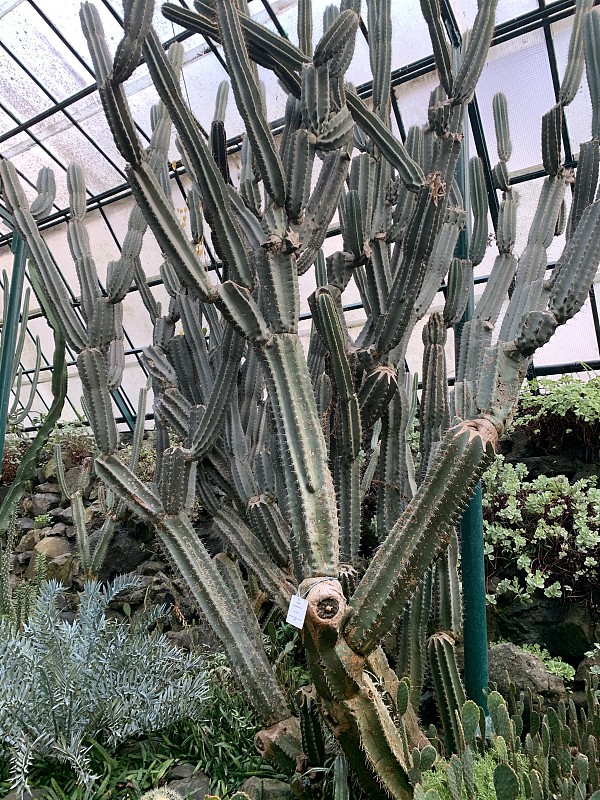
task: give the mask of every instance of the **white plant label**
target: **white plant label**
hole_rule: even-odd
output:
[[[303,627],[308,605],[308,600],[295,593],[291,598],[286,619],[286,622],[300,629],[304,628]]]

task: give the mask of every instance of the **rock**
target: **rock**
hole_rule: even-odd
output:
[[[600,673],[600,649],[595,649],[590,656],[586,656],[580,663],[577,668],[574,680],[576,686],[584,687],[588,676],[592,674],[592,668],[595,667]]]
[[[31,530],[35,528],[35,523],[33,518],[25,516],[26,517],[21,517],[17,519],[16,524],[17,529],[23,531],[27,531]]]
[[[38,542],[34,548],[27,572],[27,578],[32,578],[34,573],[35,555],[38,554],[42,555],[46,558],[48,568],[47,575],[48,579],[56,576],[50,574],[51,570],[54,573],[59,572],[62,574],[65,572],[64,560],[60,562],[51,569],[51,565],[53,561],[61,556],[68,556],[72,558],[71,548],[69,543],[63,537],[47,537]]]
[[[17,567],[23,568],[24,565],[28,565],[31,559],[33,554],[33,550],[29,551],[26,551],[15,555],[16,563]]]
[[[56,477],[57,473],[56,466],[56,460],[53,454],[46,464],[43,469],[43,475],[46,480]]]
[[[188,800],[204,800],[205,796],[210,793],[210,780],[208,776],[200,772],[181,779],[171,780],[166,784],[166,788],[176,791],[181,793],[182,797],[190,798]],[[192,765],[181,765],[187,767]]]
[[[65,534],[67,538],[71,539],[75,538],[76,534],[76,530],[74,526],[70,525],[65,527]]]
[[[523,603],[517,600],[506,603],[499,602],[496,606],[488,607],[489,630],[491,636],[525,644],[538,644],[547,649],[552,656],[559,656],[569,663],[576,665],[593,646],[594,640],[594,626],[589,612],[582,606],[536,596],[531,603]]]
[[[503,643],[491,647],[489,651],[489,677],[497,686],[498,690],[505,698],[509,694],[509,680],[516,686],[517,692],[531,689],[534,695],[541,695],[549,704],[555,704],[562,699],[566,699],[567,695],[563,680],[559,677],[548,672],[543,663],[537,656],[519,649],[516,645],[509,643]]]
[[[131,573],[143,562],[147,560],[152,554],[143,544],[132,537],[124,530],[117,530],[109,544],[105,560],[99,576],[101,580],[108,580],[118,574]],[[91,537],[91,543],[93,548],[99,536],[99,532],[95,537]]]
[[[22,553],[32,551],[37,544],[41,539],[41,532],[35,529],[31,529],[24,534],[19,541],[19,542],[15,549],[14,553]]]
[[[178,780],[187,779],[193,776],[196,768],[193,764],[183,763],[184,764],[179,764],[174,767],[169,774],[169,780]]]
[[[54,494],[61,495],[61,489],[58,483],[52,482],[47,482],[37,485],[37,492],[44,493],[49,493]]]
[[[219,651],[219,646],[215,647],[215,643],[211,639],[211,637],[204,634],[203,630],[197,627],[186,627],[181,630],[170,630],[165,633],[166,638],[176,647],[183,650],[190,651],[200,646],[207,648],[214,651]]]
[[[60,522],[55,524],[47,531],[46,536],[64,536],[67,529],[67,526],[63,523]]]
[[[54,579],[64,586],[70,586],[72,579],[74,566],[73,557],[69,552],[56,557],[47,563],[46,570],[46,576],[48,580]]]
[[[32,789],[31,792],[32,793],[26,792],[22,796],[17,795],[16,791],[12,791],[4,796],[4,800],[37,800],[35,799],[43,797],[44,791],[36,789]]]
[[[36,492],[31,499],[31,508],[30,512],[33,517],[46,514],[60,503],[60,499],[58,495],[50,493],[44,493]]]
[[[89,469],[83,464],[80,466],[75,466],[69,469],[65,473],[65,483],[69,493],[75,493],[78,489],[84,494],[89,487],[91,475]]]
[[[166,566],[164,562],[153,560],[148,560],[143,562],[136,568],[136,572],[142,575],[154,576],[154,575],[165,570]]]
[[[152,577],[140,577],[138,588],[128,588],[119,593],[109,604],[109,608],[113,610],[121,610],[124,604],[128,604],[133,610],[143,604],[147,599],[150,604],[149,595],[149,588],[152,582]],[[121,574],[119,571],[117,574]]]
[[[276,779],[264,778],[253,776],[245,781],[241,788],[250,798],[250,800],[289,800],[293,794],[290,785]]]
[[[59,507],[60,508],[55,508],[49,512],[51,517],[67,525],[73,525],[73,512],[71,506],[65,508]]]

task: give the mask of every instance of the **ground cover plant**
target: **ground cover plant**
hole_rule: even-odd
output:
[[[391,0],[366,2],[373,85],[371,108],[344,81],[359,24],[360,0],[327,7],[323,38],[313,44],[311,0],[299,2],[298,47],[250,18],[245,0],[197,0],[194,11],[167,2],[162,9],[169,20],[222,44],[235,102],[245,125],[240,178],[234,187],[226,156],[224,121],[227,85],[220,88],[209,138],[200,129],[180,93],[181,46],[164,51],[151,27],[152,2],[125,2],[125,35],[112,56],[93,5],[84,2],[81,15],[106,115],[136,199],[120,259],[108,265],[106,287],[101,287],[85,225],[85,175],[80,165],[68,167],[71,218],[67,234],[81,284],[81,309],[64,304],[60,280],[11,163],[0,161],[3,196],[28,247],[34,286],[58,320],[77,359],[87,412],[98,448],[95,470],[121,504],[153,529],[164,550],[182,574],[260,717],[257,750],[280,771],[292,771],[312,755],[306,720],[321,719],[340,746],[358,781],[370,797],[410,798],[431,750],[412,709],[422,690],[424,644],[430,615],[436,630],[427,647],[448,749],[462,745],[455,712],[463,703],[452,643],[461,622],[455,527],[513,412],[532,354],[583,306],[600,259],[600,202],[594,200],[598,175],[600,17],[589,0],[578,1],[569,56],[557,103],[542,119],[543,186],[523,254],[514,255],[518,197],[507,172],[511,151],[506,98],[493,98],[499,152],[493,186],[486,187],[482,163],[475,157],[467,166],[472,208],[465,210],[459,165],[465,113],[492,41],[496,1],[482,2],[461,52],[451,50],[436,0],[422,0],[440,81],[423,113],[425,127],[412,127],[403,143],[391,133]],[[110,393],[120,383],[123,367],[122,301],[134,280],[154,325],[153,340],[144,351],[154,396],[157,460],[153,482],[143,483],[120,457]],[[286,613],[292,595],[303,616],[302,640],[313,685],[297,711],[270,666],[258,622],[235,561],[211,558],[188,516],[197,496],[226,549],[257,581],[272,605]],[[463,317],[475,266],[488,248],[487,189],[502,193],[495,240],[499,251],[489,281],[462,333],[453,396],[448,396],[445,353],[446,331]],[[431,313],[424,329],[419,470],[415,470],[405,438],[417,403],[404,360],[411,333],[428,311],[445,275],[450,289],[443,312]],[[564,109],[573,100],[585,68],[594,110],[592,140],[582,145],[577,173],[562,166],[560,134]],[[161,100],[152,113],[153,140],[145,150],[138,139],[123,87],[143,55]],[[172,122],[191,188],[187,200],[191,233],[183,229],[172,202],[166,166]],[[274,71],[288,94],[283,134],[274,141],[255,63]],[[140,245],[150,227],[165,258],[160,274],[171,301],[160,309],[144,279]],[[314,269],[316,289],[309,298],[314,324],[307,358],[298,333],[301,276]],[[356,339],[351,338],[342,310],[342,293],[352,279],[359,290],[367,321]],[[412,686],[399,682],[379,645],[401,618],[402,653]],[[361,500],[375,486],[377,550],[361,549]],[[546,279],[547,251],[564,218],[564,193],[575,182],[564,252]],[[321,249],[337,211],[344,248],[326,258]],[[469,210],[475,223],[467,258],[453,258]],[[201,243],[208,240],[217,257],[212,275]]]
[[[591,376],[585,381],[571,375],[563,375],[558,380],[538,379],[526,383],[519,400],[519,407],[513,423],[514,429],[520,429],[533,441],[540,450],[550,453],[560,453],[568,450],[580,453],[590,460],[598,460],[598,441],[600,434],[600,376]]]
[[[531,601],[536,591],[543,592],[545,596],[579,601],[597,609],[600,602],[599,586],[600,542],[600,490],[595,476],[571,482],[564,476],[541,476],[527,480],[527,467],[523,464],[509,464],[500,455],[483,477],[484,491],[483,499],[485,548],[487,563],[487,578],[493,589],[489,591],[488,600],[493,603],[499,595],[515,596]]]

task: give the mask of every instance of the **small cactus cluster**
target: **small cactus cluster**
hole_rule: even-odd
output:
[[[600,780],[598,750],[600,743],[600,702],[598,698],[598,677],[591,677],[586,686],[587,708],[578,712],[572,700],[559,702],[556,709],[550,707],[543,712],[540,699],[535,697],[530,690],[518,697],[512,684],[508,703],[495,691],[489,692],[488,703],[493,731],[489,745],[481,734],[486,722],[476,704],[468,700],[456,715],[456,752],[448,761],[445,782],[452,800],[478,800],[477,788],[474,778],[474,761],[490,748],[497,762],[492,776],[497,800],[553,800],[558,797],[570,800],[600,800]],[[416,785],[414,797],[423,800],[440,800],[436,790],[424,791],[422,785]],[[434,737],[433,742],[440,748],[441,742]]]
[[[479,3],[471,32],[458,53],[448,41],[438,0],[421,0],[439,78],[421,126],[411,127],[403,141],[393,135],[391,121],[391,0],[365,2],[374,93],[369,107],[345,79],[361,18],[361,0],[344,0],[325,9],[322,39],[313,43],[311,0],[299,0],[297,45],[255,21],[245,0],[196,0],[193,10],[166,2],[165,18],[222,45],[234,98],[244,123],[239,180],[228,167],[224,119],[229,88],[219,87],[212,126],[206,136],[185,101],[179,81],[184,50],[175,43],[166,54],[151,25],[153,2],[125,0],[123,38],[112,56],[96,8],[86,1],[80,12],[102,103],[136,200],[120,259],[109,265],[105,289],[99,285],[84,221],[83,170],[69,167],[71,214],[68,237],[82,289],[80,310],[63,303],[59,279],[12,165],[0,160],[2,192],[31,254],[33,282],[77,355],[86,409],[99,449],[94,468],[116,501],[153,528],[162,547],[188,584],[263,722],[255,746],[281,771],[322,759],[315,718],[327,723],[357,779],[372,797],[408,798],[434,756],[415,716],[427,655],[438,692],[447,748],[460,748],[471,718],[461,728],[455,712],[465,704],[452,644],[461,627],[455,527],[511,416],[533,352],[581,308],[600,260],[600,201],[595,199],[600,159],[598,144],[600,19],[590,0],[578,0],[567,71],[557,108],[544,117],[542,143],[547,174],[523,254],[514,254],[518,207],[507,166],[511,151],[506,100],[499,94],[494,100],[499,162],[493,174],[502,195],[496,238],[498,253],[489,280],[461,337],[454,389],[447,388],[445,349],[447,330],[461,319],[488,240],[487,189],[480,161],[468,164],[470,207],[466,208],[457,175],[466,113],[493,37],[496,0]],[[154,328],[143,358],[152,388],[157,464],[154,481],[144,483],[120,457],[110,393],[119,385],[123,371],[122,300],[134,281]],[[308,601],[302,635],[315,691],[294,710],[270,666],[242,575],[250,573],[275,607],[285,611],[294,593]],[[560,164],[561,110],[572,98],[586,66],[595,125],[575,174]],[[142,55],[161,100],[152,112],[152,141],[146,149],[139,140],[123,87]],[[419,468],[415,467],[407,438],[417,410],[416,380],[405,364],[409,340],[446,279],[447,294],[444,310],[431,313],[424,327]],[[171,125],[187,178],[190,232],[182,226],[171,197],[166,161]],[[267,104],[256,65],[273,71],[288,95],[282,133],[276,138],[268,122]],[[151,230],[164,258],[160,275],[169,300],[161,306],[146,283],[140,250],[146,230]],[[189,518],[195,498],[211,517],[225,553],[212,559]],[[342,295],[352,281],[360,295],[366,321],[354,339],[343,312]],[[306,355],[299,337],[300,293],[310,273],[315,277],[308,301],[313,325]],[[372,497],[379,548],[365,552],[361,511],[367,493]],[[400,620],[398,674],[393,671],[380,644]],[[568,243],[547,281],[547,249],[565,224]],[[324,241],[336,212],[341,231],[341,249],[325,257]],[[454,255],[471,213],[474,228],[465,259]],[[575,192],[568,221],[561,203],[570,184]],[[498,785],[511,780],[503,767]]]

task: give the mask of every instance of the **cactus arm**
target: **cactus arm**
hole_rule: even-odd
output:
[[[15,395],[15,399],[12,407],[9,413],[9,418],[12,424],[19,425],[23,422],[29,413],[33,404],[37,390],[41,365],[41,346],[39,336],[36,336],[35,344],[36,352],[34,368],[34,372],[32,376],[28,398],[22,406],[21,410],[17,413],[17,407],[20,397],[20,391],[21,385],[19,380]],[[22,331],[27,329],[26,320],[21,321]],[[22,378],[22,370],[19,370],[19,374]],[[20,359],[20,354],[14,360]]]
[[[450,267],[459,234],[464,225],[464,214],[454,214],[452,219],[443,223],[440,228],[436,237],[419,294],[415,302],[414,310],[417,320],[421,319],[427,312],[440,286]]]
[[[512,152],[512,146],[510,138],[509,127],[507,104],[506,96],[501,92],[494,94],[493,101],[493,113],[497,146],[498,156],[501,161],[506,162],[509,160]]]
[[[100,534],[90,563],[89,571],[91,575],[98,575],[103,564],[111,541],[113,537],[116,523],[115,518],[109,513],[105,519],[103,524],[100,530]]]
[[[592,104],[592,136],[596,138],[600,137],[600,20],[600,14],[596,8],[585,15],[584,26],[584,45],[587,80]]]
[[[390,89],[391,83],[392,34],[391,21],[391,0],[380,0],[376,2],[368,1],[368,24],[371,35],[369,42],[375,68],[373,74],[373,110],[382,121],[389,125],[391,97]]]
[[[219,309],[230,325],[241,335],[256,345],[264,346],[270,339],[271,333],[258,305],[249,291],[229,280],[218,286],[218,298],[216,303]]]
[[[107,367],[105,355],[96,348],[82,350],[77,359],[78,370],[81,378],[84,398],[89,412],[88,417],[101,453],[112,453],[117,449],[118,435],[109,392],[107,386]]]
[[[448,426],[448,403],[446,363],[444,348],[446,341],[446,330],[442,315],[437,312],[432,314],[423,330],[424,353],[423,357],[422,400],[420,418],[421,474],[425,476],[431,456],[444,434]]]
[[[289,577],[274,563],[269,554],[258,538],[235,512],[223,505],[213,517],[216,530],[223,542],[226,550],[232,552],[255,576],[269,597],[282,612],[286,613],[292,595],[296,589]]]
[[[238,562],[230,558],[224,553],[219,553],[212,559],[236,603],[236,610],[240,615],[245,629],[255,645],[259,650],[263,648],[262,641],[263,633],[255,614],[243,582],[242,576]]]
[[[261,494],[250,498],[247,505],[246,514],[252,530],[261,541],[272,559],[279,567],[286,567],[291,563],[292,557],[290,547],[290,531],[288,523],[284,518],[278,505],[267,494]]]
[[[556,319],[558,324],[562,324],[572,317],[581,307],[588,293],[600,259],[600,199],[586,208],[571,238],[553,271],[550,283],[550,295],[548,310]]]
[[[44,280],[36,280],[36,285],[43,291],[53,316],[57,319],[68,343],[77,352],[85,346],[85,333],[82,325],[70,303],[65,301],[64,294],[65,285],[60,276],[50,253],[40,234],[36,224],[30,212],[25,195],[14,167],[9,161],[0,158],[0,179],[4,199],[9,211],[13,214],[16,228],[26,244],[30,255],[30,272],[37,274],[43,268]]]
[[[421,10],[428,26],[430,37],[432,43],[435,61],[440,81],[448,97],[452,97],[454,78],[452,67],[452,58],[441,16],[439,0],[421,0]]]
[[[337,446],[338,454],[352,459],[356,458],[360,449],[362,436],[358,400],[355,393],[350,366],[345,349],[344,336],[338,313],[329,289],[316,289],[309,302],[317,328],[331,357],[331,362],[336,382],[339,402],[341,429],[337,438],[338,442]]]
[[[253,281],[251,269],[239,226],[232,213],[229,201],[227,186],[206,142],[200,133],[197,124],[183,100],[177,77],[167,58],[155,33],[151,31],[146,40],[144,51],[149,70],[160,96],[172,119],[193,172],[193,176],[199,182],[203,199],[214,219],[218,219],[220,223],[216,230],[218,241],[225,258],[232,271],[231,275],[242,285],[249,288]]]
[[[462,627],[462,604],[460,575],[458,562],[459,546],[458,538],[454,532],[447,550],[436,564],[435,575],[436,582],[435,595],[435,605],[436,623],[439,630],[448,631],[459,637]]]
[[[123,86],[114,79],[111,60],[100,17],[96,8],[90,2],[84,2],[81,7],[80,16],[83,30],[93,62],[98,88],[104,111],[116,145],[122,157],[129,163],[139,163],[142,157],[142,149],[133,120],[125,96]]]
[[[359,17],[352,9],[346,9],[340,13],[332,23],[324,32],[314,51],[313,62],[317,68],[332,60],[344,50],[347,44],[354,41],[359,22]]]
[[[186,294],[181,294],[179,298],[180,313],[185,336],[189,342],[195,369],[198,376],[201,390],[205,394],[211,391],[214,382],[214,378],[210,362],[205,338],[199,320],[199,310],[197,301]]]
[[[285,182],[282,165],[268,124],[262,112],[263,106],[258,86],[253,75],[240,23],[236,4],[230,0],[222,0],[217,4],[222,44],[230,71],[230,75],[237,106],[244,121],[261,176],[269,194],[277,205],[283,206],[285,202]]]
[[[278,252],[276,248],[272,251],[267,250],[255,258],[259,283],[261,287],[261,304],[266,321],[275,333],[297,333],[298,320],[300,312],[300,300],[296,256],[292,253]]]
[[[600,151],[597,139],[593,139],[580,146],[579,156],[574,190],[572,204],[567,227],[567,239],[571,238],[573,232],[576,228],[586,207],[590,205],[594,200],[598,183],[600,164]]]
[[[424,187],[419,190],[412,220],[407,231],[402,250],[400,265],[391,287],[387,305],[388,313],[382,318],[383,324],[376,343],[378,353],[383,355],[398,345],[406,334],[413,311],[415,297],[421,286],[429,253],[434,244],[432,232],[437,214],[437,210],[432,201],[429,187]],[[411,291],[407,292],[405,287],[411,287]]]
[[[443,311],[444,321],[447,327],[451,327],[459,322],[463,315],[469,299],[470,289],[473,282],[473,265],[470,260],[466,260],[454,258],[449,271],[446,300]],[[508,290],[508,284],[506,290]]]
[[[498,434],[491,424],[484,420],[475,420],[468,423],[462,422],[448,430],[440,445],[427,477],[390,532],[372,561],[351,599],[353,614],[346,629],[346,639],[353,650],[366,656],[377,645],[409,598],[414,587],[435,557],[448,543],[461,510],[466,506],[474,486],[492,458]]]
[[[337,576],[338,564],[338,527],[335,496],[331,475],[327,466],[327,452],[308,371],[300,342],[295,335],[282,334],[273,337],[268,346],[259,351],[270,399],[273,406],[279,444],[283,454],[282,461],[293,542],[298,551],[305,575]]]
[[[190,455],[194,460],[198,460],[208,453],[215,443],[221,431],[236,382],[244,349],[244,340],[228,326],[223,339],[221,363],[214,379],[214,383],[204,411],[196,429],[191,437],[190,446]]]
[[[593,0],[577,0],[571,33],[566,68],[560,87],[559,98],[559,103],[564,106],[570,104],[574,98],[580,85],[584,67],[584,19],[594,6]]]
[[[258,49],[269,53],[272,60],[280,63],[289,69],[296,72],[301,71],[303,64],[310,60],[289,40],[272,31],[265,26],[257,22],[250,16],[240,11],[240,20],[244,35],[249,45],[255,45]],[[209,19],[213,18],[211,22],[210,35],[220,42],[220,34],[214,18],[214,8],[216,4],[213,0],[195,0],[194,4],[198,13]],[[262,60],[254,58],[254,53],[250,52],[251,59],[260,65]]]
[[[312,265],[325,240],[327,233],[327,227],[333,216],[338,205],[340,194],[348,173],[349,163],[349,155],[342,150],[336,150],[326,155],[314,189],[306,208],[304,230],[301,243],[301,248],[298,258],[298,274],[303,275]]]
[[[151,27],[154,8],[154,3],[146,0],[128,0],[124,4],[124,18],[123,22],[124,32],[124,37],[118,45],[114,61],[113,74],[115,81],[122,83],[130,77],[140,61],[143,42]]]
[[[27,288],[23,296],[23,302],[21,311],[18,335],[16,340],[12,373],[10,377],[11,384],[13,383],[20,368],[20,363],[27,331],[27,326],[29,318],[29,303],[31,294],[31,290]],[[5,274],[3,283],[5,288],[5,294],[8,294],[9,285],[7,277]],[[3,319],[2,330],[6,330],[6,319]],[[39,340],[36,337],[36,342]]]
[[[544,168],[548,174],[553,177],[557,175],[561,164],[562,132],[563,122],[563,108],[561,104],[557,104],[542,117],[542,158]]]
[[[474,267],[479,265],[484,258],[488,243],[488,201],[482,162],[478,157],[472,157],[469,162],[469,175],[470,195],[473,218],[473,225],[471,239],[469,245],[469,257]]]
[[[135,168],[126,168],[134,196],[146,220],[153,230],[164,256],[171,262],[183,283],[196,292],[202,300],[210,302],[213,297],[213,289],[206,273],[167,199],[161,186],[153,171],[147,163],[142,163]]]
[[[309,300],[315,323],[329,353],[337,387],[338,404],[337,409],[337,419],[339,427],[336,436],[335,455],[336,459],[335,470],[338,481],[338,494],[340,509],[340,546],[343,560],[352,563],[358,554],[360,542],[360,472],[357,460],[362,438],[359,404],[354,388],[350,366],[345,349],[344,334],[330,288],[318,288]]]
[[[312,0],[299,0],[298,7],[298,15],[297,28],[299,44],[299,48],[308,58],[312,57],[313,48],[312,39]]]
[[[404,146],[393,135],[379,117],[369,110],[364,102],[356,93],[349,91],[347,95],[347,105],[357,125],[369,136],[380,150],[382,154],[398,172],[408,189],[417,193],[425,183],[425,177],[421,168],[409,155]]]
[[[241,684],[259,712],[264,724],[273,724],[289,716],[289,709],[264,653],[260,651],[233,613],[233,597],[184,512],[174,516],[167,516],[158,497],[124,465],[114,456],[99,456],[96,463],[99,475],[106,484],[135,515],[153,525],[164,547],[186,580],[194,596],[212,628],[223,643],[239,675]]]
[[[499,0],[490,0],[479,5],[465,54],[461,62],[453,87],[452,104],[459,105],[470,100],[484,65],[492,39],[494,28],[496,7]]]
[[[432,588],[432,577],[430,568],[425,575],[421,583],[414,592],[409,608],[405,609],[402,617],[401,632],[398,638],[399,661],[396,668],[398,675],[406,675],[410,680],[410,703],[413,709],[419,709],[422,693],[426,662],[426,643],[431,606]]]
[[[457,718],[457,713],[465,703],[466,699],[456,663],[454,647],[454,640],[448,633],[442,632],[433,635],[430,639],[427,647],[435,693],[437,698],[448,752],[454,752],[460,741],[459,722]]]
[[[81,567],[84,573],[89,573],[91,562],[91,556],[90,552],[86,518],[82,495],[80,491],[76,491],[71,497],[71,505],[73,513],[73,520],[75,528],[78,552],[81,560]]]
[[[39,221],[45,218],[50,214],[56,193],[56,188],[54,175],[51,169],[47,167],[40,168],[36,182],[36,188],[38,192],[38,196],[33,201],[31,205],[30,210],[35,219]]]

